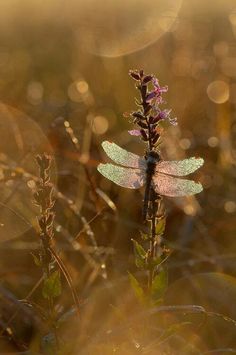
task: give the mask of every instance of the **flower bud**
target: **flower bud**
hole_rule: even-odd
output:
[[[156,133],[154,137],[152,139],[152,144],[156,144],[159,138],[160,138],[160,134],[158,133]]]
[[[133,111],[132,116],[141,120],[144,120],[145,118],[141,112],[134,112]]]
[[[140,80],[140,76],[138,72],[136,71],[130,70],[129,73],[130,76],[135,80],[139,81]]]
[[[145,129],[149,128],[148,127],[147,123],[143,122],[144,121],[140,121],[136,123],[141,127]]]
[[[146,131],[143,129],[141,129],[140,132],[142,136],[142,138],[144,141],[148,141],[148,137]]]
[[[144,114],[147,115],[150,111],[152,109],[152,105],[148,104],[144,109]]]
[[[153,78],[153,75],[148,75],[144,77],[143,82],[145,84],[149,83]]]
[[[153,125],[154,124],[159,123],[157,122],[161,119],[159,119],[159,115],[155,116],[154,118],[154,116],[150,116],[149,119],[149,123]]]

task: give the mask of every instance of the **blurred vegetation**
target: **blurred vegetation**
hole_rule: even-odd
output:
[[[0,353],[52,353],[50,335],[37,312],[35,304],[46,307],[41,297],[40,272],[31,255],[40,249],[37,220],[38,210],[33,204],[33,192],[36,188],[38,172],[35,155],[46,152],[53,157],[51,179],[55,185],[55,248],[69,271],[80,300],[81,308],[79,319],[74,310],[70,289],[62,276],[62,293],[56,304],[60,322],[59,336],[65,343],[62,354],[201,354],[217,348],[227,353],[236,348],[235,340],[236,248],[236,182],[236,4],[234,0],[203,1],[199,0],[160,0],[153,2],[145,0],[76,1],[2,0],[0,6],[0,184],[0,259],[1,273],[0,294],[1,326]],[[133,128],[122,113],[135,109],[134,98],[137,94],[128,73],[129,69],[142,69],[157,76],[162,85],[168,85],[167,105],[178,118],[178,126],[166,129],[162,147],[163,158],[176,159],[199,155],[205,159],[204,167],[195,174],[204,187],[204,192],[194,197],[165,200],[167,215],[165,242],[172,252],[168,262],[169,284],[164,303],[166,308],[172,305],[197,305],[205,307],[197,312],[172,312],[170,308],[151,314],[139,307],[129,283],[128,270],[142,278],[135,267],[132,238],[138,240],[144,227],[141,223],[141,215],[143,192],[123,189],[104,179],[96,170],[98,162],[106,159],[99,144],[104,140],[111,140],[128,150],[142,155],[146,149],[142,142],[128,134],[127,130]]]

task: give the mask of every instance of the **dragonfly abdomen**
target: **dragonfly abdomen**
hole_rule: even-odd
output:
[[[147,159],[146,179],[146,185],[144,198],[143,211],[143,219],[145,220],[147,216],[149,202],[150,200],[150,192],[151,188],[152,178],[155,172],[156,163],[153,157],[151,156],[150,155]]]

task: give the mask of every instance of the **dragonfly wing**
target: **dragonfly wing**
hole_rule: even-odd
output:
[[[145,172],[140,169],[136,169],[126,168],[120,166],[116,166],[112,164],[99,164],[97,168],[98,171],[105,177],[120,186],[132,189],[137,189],[144,185],[145,179]]]
[[[185,176],[193,172],[198,169],[203,165],[204,161],[202,158],[198,158],[192,157],[191,158],[182,160],[180,161],[162,161],[156,164],[156,173],[162,173],[170,175],[179,176]]]
[[[192,195],[199,193],[203,190],[201,183],[197,183],[191,180],[187,180],[166,175],[161,174],[157,174],[152,178],[152,183],[156,192],[161,195],[173,197]]]
[[[108,156],[110,158],[116,163],[120,165],[121,165],[134,168],[145,168],[146,166],[146,160],[143,158],[133,153],[127,151],[114,143],[107,141],[102,142],[102,146],[104,150]]]

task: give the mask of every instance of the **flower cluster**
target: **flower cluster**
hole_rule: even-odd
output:
[[[161,87],[158,80],[155,76],[151,75],[145,75],[143,70],[130,70],[129,75],[137,82],[136,87],[139,90],[140,94],[141,101],[136,100],[136,104],[138,105],[139,109],[136,111],[131,113],[130,115],[132,118],[134,123],[138,125],[139,129],[129,131],[130,135],[141,136],[142,140],[149,143],[149,149],[151,150],[157,146],[160,136],[161,130],[159,124],[161,121],[168,120],[171,124],[176,125],[177,123],[177,118],[170,118],[171,110],[166,109],[162,110],[159,106],[164,103],[163,97],[162,95],[168,91],[168,86]]]

